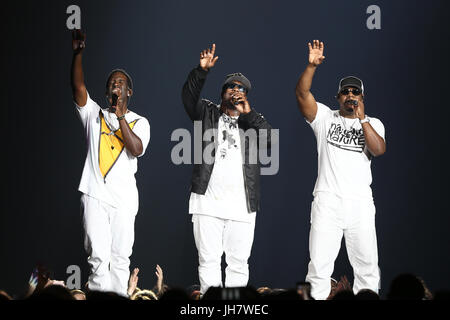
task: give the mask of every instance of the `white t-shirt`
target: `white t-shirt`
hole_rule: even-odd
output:
[[[189,214],[202,214],[217,217],[223,219],[245,222],[253,222],[256,216],[256,212],[249,213],[247,208],[246,191],[245,192],[243,162],[237,117],[232,118],[223,113],[219,120],[217,134],[218,134],[214,166],[207,189],[204,195],[197,194],[192,192],[190,197],[189,206]]]
[[[105,202],[114,207],[124,206],[133,212],[137,213],[138,207],[138,192],[134,175],[137,170],[137,159],[123,146],[120,128],[117,116],[106,109],[102,109],[97,103],[92,100],[88,94],[86,106],[81,107],[75,104],[86,135],[87,147],[87,154],[81,179],[78,190],[90,196]],[[140,157],[144,154],[150,138],[150,126],[147,119],[129,110],[124,117],[134,132],[141,140],[143,147],[143,151]]]
[[[366,146],[362,127],[358,119],[350,119],[340,116],[339,110],[333,110],[321,103],[317,103],[318,107],[316,117],[310,124],[314,132],[317,141],[318,163],[318,175],[313,194],[314,195],[318,192],[331,192],[341,197],[359,199],[363,198],[372,199],[372,191],[370,186],[372,182],[371,167],[371,155]],[[376,118],[370,117],[370,124],[381,137],[385,140],[385,130],[381,121]]]

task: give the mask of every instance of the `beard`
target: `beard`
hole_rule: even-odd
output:
[[[231,98],[228,99],[223,101],[225,106],[227,109],[236,110],[236,106],[233,103]]]
[[[344,108],[347,113],[353,113],[354,111],[355,110],[351,107],[347,106]]]
[[[358,104],[358,101],[353,99],[350,99],[344,102],[344,107],[345,111],[349,113],[353,113],[354,111],[355,102],[357,107]]]

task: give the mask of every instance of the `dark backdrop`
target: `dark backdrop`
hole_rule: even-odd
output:
[[[450,288],[448,162],[444,153],[448,147],[449,35],[449,15],[442,1],[160,1],[20,1],[3,8],[4,19],[2,57],[7,73],[3,77],[3,138],[7,143],[2,152],[8,163],[0,220],[0,287],[17,294],[24,286],[34,265],[39,262],[53,269],[55,279],[67,279],[66,266],[80,265],[84,283],[88,275],[79,208],[78,185],[85,157],[84,136],[72,103],[69,77],[71,58],[71,33],[66,27],[66,6],[75,3],[81,7],[82,27],[87,33],[87,46],[84,56],[85,78],[91,97],[104,107],[104,85],[108,72],[117,66],[126,69],[134,78],[135,89],[131,109],[148,118],[151,125],[151,140],[145,156],[139,160],[137,179],[140,196],[140,209],[136,219],[136,234],[131,266],[141,268],[139,287],[150,288],[155,283],[154,268],[157,263],[162,265],[168,285],[184,287],[197,283],[197,258],[188,208],[191,165],[173,165],[170,156],[174,143],[169,140],[175,128],[193,129],[181,103],[180,92],[188,72],[198,64],[199,52],[215,41],[220,59],[209,76],[202,95],[217,102],[224,74],[241,71],[253,82],[250,103],[280,130],[280,168],[277,175],[262,177],[262,209],[258,214],[250,267],[250,283],[255,286],[290,287],[305,277],[309,258],[308,241],[311,195],[317,173],[317,156],[314,135],[297,108],[294,91],[297,79],[307,64],[307,42],[317,38],[325,42],[325,61],[316,74],[312,90],[317,100],[336,107],[334,97],[338,80],[346,75],[356,75],[364,79],[366,90],[366,113],[382,120],[386,129],[387,153],[372,162],[373,188],[377,211],[377,231],[383,296],[394,276],[402,272],[412,272],[422,277],[432,290]],[[368,30],[366,8],[373,3],[381,7],[381,30]],[[335,266],[335,278],[352,273],[345,250],[341,250]]]

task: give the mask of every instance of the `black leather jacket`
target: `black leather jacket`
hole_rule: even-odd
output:
[[[206,80],[208,72],[203,70],[199,66],[190,72],[182,90],[182,100],[186,111],[192,121],[202,121],[202,135],[207,130],[212,128],[217,129],[219,118],[222,113],[219,106],[205,99],[200,99],[200,94]],[[245,163],[243,163],[244,182],[246,191],[247,209],[249,213],[254,212],[259,210],[260,195],[260,168],[259,161],[255,164],[249,163],[249,142],[247,138],[241,134],[241,145],[245,144]],[[267,148],[270,149],[271,143],[271,130],[272,128],[262,115],[258,113],[253,109],[247,114],[241,114],[238,119],[238,126],[245,131],[251,128],[255,129],[258,135],[258,139],[262,137],[258,129],[266,129],[267,135]],[[191,183],[191,192],[204,195],[206,192],[214,164],[205,163],[203,158],[201,164],[194,164],[193,173]],[[210,144],[215,142],[216,136],[213,141],[202,141],[202,152]]]

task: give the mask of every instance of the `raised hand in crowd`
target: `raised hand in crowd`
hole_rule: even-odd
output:
[[[163,276],[163,271],[161,267],[157,264],[155,274],[157,278],[156,287],[158,297],[159,296],[163,293],[164,289]]]
[[[128,296],[132,296],[135,291],[136,290],[139,278],[138,276],[139,270],[139,268],[134,268],[130,275],[127,292]]]

